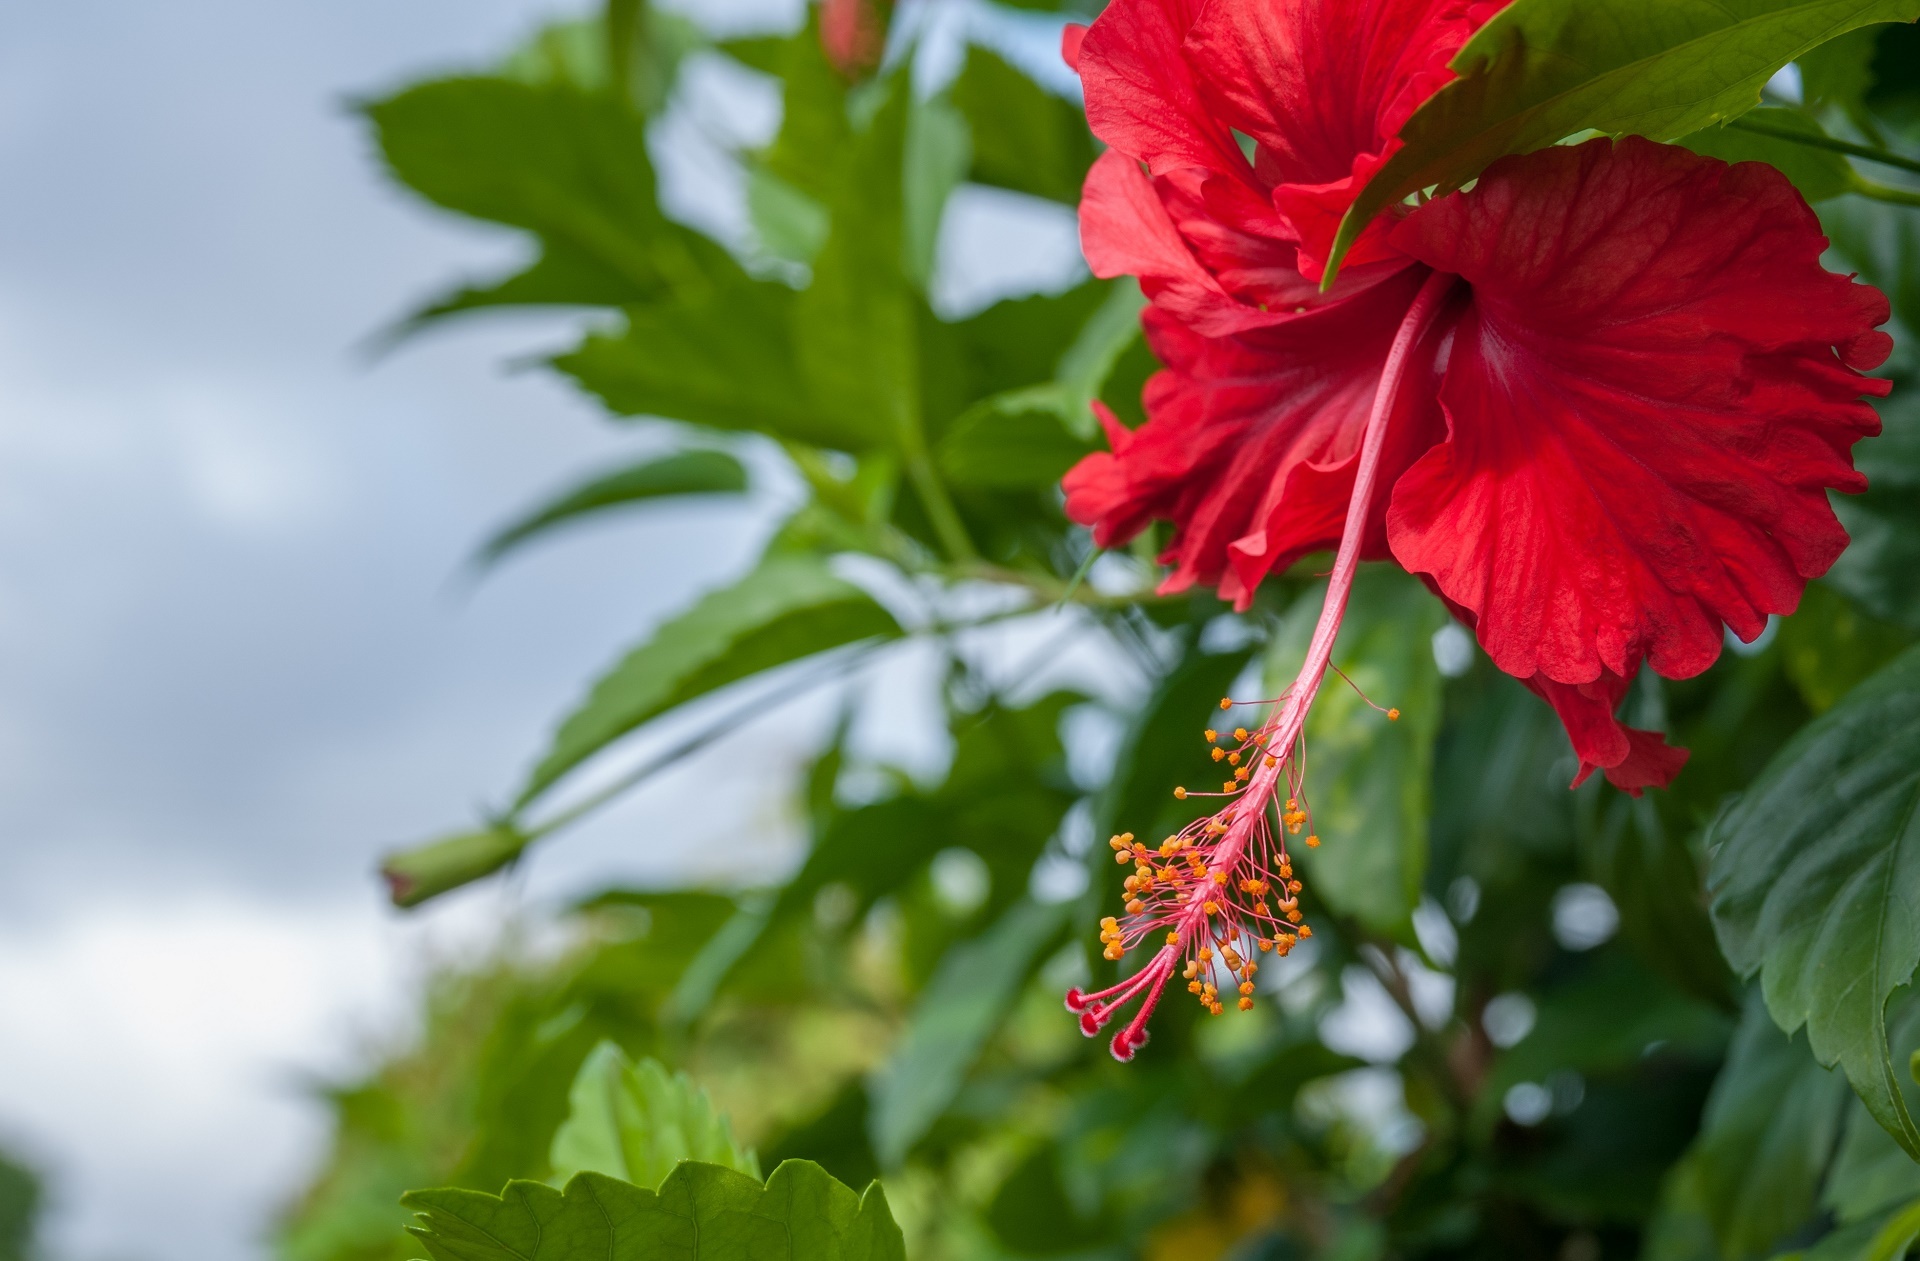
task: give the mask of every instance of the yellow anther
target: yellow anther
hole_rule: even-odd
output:
[[[1100,921],[1100,925],[1103,929],[1111,931],[1117,928],[1117,917],[1109,916],[1103,917]]]
[[[1276,766],[1277,762],[1275,758],[1270,755],[1264,758],[1264,765],[1268,768],[1272,768]]]
[[[1123,952],[1119,943],[1115,942],[1108,945],[1103,954],[1104,958],[1110,961],[1116,961],[1122,958]]]
[[[1210,962],[1213,956],[1213,950],[1209,947],[1202,947],[1198,954],[1198,959],[1201,964],[1205,964]]]
[[[1237,786],[1236,782],[1231,780],[1223,782],[1222,791],[1226,793],[1230,793],[1236,790]]]
[[[1236,727],[1233,733],[1235,740],[1244,742],[1248,737],[1249,732],[1243,727]]]
[[[1279,869],[1279,873],[1282,878],[1291,878],[1293,874],[1290,862],[1283,861]]]
[[[1227,755],[1225,750],[1219,746],[1215,746],[1212,751],[1212,757],[1214,761],[1219,762],[1226,758]]]
[[[1218,732],[1213,729],[1206,729],[1204,733],[1207,742],[1212,743],[1218,740]]]
[[[1227,872],[1223,870],[1215,870],[1209,874],[1214,883],[1224,885],[1228,878]]]
[[[1197,994],[1201,992],[1202,988],[1201,983],[1197,981],[1191,981],[1187,987],[1190,992]]]
[[[1396,708],[1390,708],[1387,712],[1388,721],[1397,721],[1400,717],[1400,711]]]
[[[1257,940],[1259,948],[1263,953],[1272,951],[1274,944],[1273,940],[1266,938],[1261,938]]]
[[[1210,1005],[1210,1015],[1217,1016],[1222,1014],[1223,1008],[1222,1004],[1216,1001]]]
[[[1242,997],[1239,1001],[1238,1006],[1241,1011],[1251,1011],[1254,1006],[1254,1000],[1250,997]]]
[[[1217,903],[1210,900],[1203,904],[1204,913],[1209,916],[1217,915],[1219,908]]]
[[[1197,974],[1199,964],[1195,961],[1189,959],[1183,972],[1183,976],[1188,979],[1194,978]]]
[[[1109,842],[1110,848],[1116,851],[1126,850],[1128,844],[1118,835],[1114,835]]]
[[[1267,903],[1260,901],[1255,904],[1254,911],[1259,916],[1266,917],[1270,914]]]
[[[1129,901],[1126,905],[1126,910],[1129,914],[1136,915],[1141,913],[1145,908],[1144,903],[1137,899]]]
[[[1231,699],[1223,697],[1219,703],[1219,708],[1223,711],[1230,709],[1232,704]]]
[[[1250,768],[1246,767],[1240,767],[1235,774],[1236,780],[1245,781],[1249,776],[1250,772]]]
[[[1255,992],[1255,987],[1252,982],[1248,981],[1242,983],[1239,987],[1239,992],[1243,995],[1250,995]]]
[[[1318,848],[1321,843],[1320,838],[1316,835],[1310,835],[1306,837],[1306,843],[1309,848]]]
[[[1300,938],[1308,938],[1312,936],[1312,931],[1310,927],[1302,925],[1298,931]]]
[[[1173,794],[1176,799],[1184,800],[1187,796],[1187,790],[1183,787],[1176,787]]]
[[[1286,912],[1285,917],[1287,920],[1295,924],[1301,923],[1302,913],[1296,909],[1292,911]]]
[[[1290,812],[1298,810],[1298,800],[1290,796],[1285,803],[1285,809]]]
[[[1126,865],[1132,858],[1131,854],[1125,851],[1115,852],[1115,860],[1117,865]]]
[[[1232,765],[1238,766],[1240,761],[1240,754],[1236,752],[1228,755],[1226,760]]]
[[[1178,931],[1171,931],[1166,934],[1165,944],[1177,947],[1180,943],[1180,937]]]

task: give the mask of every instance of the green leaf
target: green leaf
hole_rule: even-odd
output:
[[[1821,1202],[1844,1224],[1862,1221],[1920,1198],[1920,1168],[1856,1100],[1849,1110],[1844,1134]],[[1890,1021],[1892,1045],[1899,1051],[1920,1046],[1920,1002],[1910,991]],[[1899,1084],[1912,1111],[1920,1091],[1910,1074]]]
[[[1357,574],[1331,662],[1381,708],[1376,710],[1337,674],[1329,671],[1306,725],[1308,780],[1304,791],[1322,847],[1289,846],[1312,889],[1338,913],[1355,917],[1371,929],[1411,940],[1411,913],[1419,901],[1428,862],[1428,820],[1434,743],[1441,722],[1441,680],[1431,648],[1432,635],[1446,622],[1445,610],[1417,580],[1390,566],[1366,566]],[[1324,600],[1326,585],[1318,582],[1294,603],[1268,657],[1266,672],[1272,695],[1296,676]],[[1391,722],[1381,709],[1398,708],[1400,719]]]
[[[966,62],[952,89],[952,99],[970,126],[972,135],[972,180],[1068,204],[1079,202],[1082,183],[1095,155],[1094,142],[1081,108],[1045,89],[991,51],[976,45],[969,50]]]
[[[625,734],[677,706],[778,665],[865,640],[893,638],[903,633],[892,616],[861,589],[833,575],[824,563],[812,557],[778,557],[767,560],[735,584],[709,593],[687,612],[662,624],[595,684],[586,701],[563,720],[550,749],[533,772],[516,805],[524,808],[579,764]]]
[[[721,451],[691,450],[645,460],[594,477],[562,493],[494,535],[483,548],[479,560],[489,564],[528,540],[555,527],[589,515],[667,497],[745,492],[747,485],[745,470],[734,456]]]
[[[1787,674],[1815,714],[1830,709],[1852,688],[1890,661],[1914,640],[1912,634],[1869,615],[1823,582],[1808,585],[1798,610],[1781,624],[1780,639]]]
[[[948,199],[967,172],[970,155],[970,139],[965,119],[955,109],[938,99],[923,101],[915,99],[910,106],[902,163],[903,192],[902,225],[905,271],[914,286],[924,294],[932,280],[940,225]]]
[[[899,1045],[868,1082],[872,1109],[868,1123],[873,1147],[884,1167],[895,1169],[954,1099],[985,1043],[1005,1019],[1034,967],[1058,941],[1066,919],[1066,904],[1041,904],[1022,898],[986,934],[950,949],[916,1004]]]
[[[1737,996],[1737,988],[1720,952],[1707,911],[1701,862],[1683,836],[1663,816],[1654,799],[1609,792],[1600,796],[1599,819],[1581,835],[1581,856],[1591,878],[1604,888],[1619,910],[1621,934],[1647,964],[1693,995],[1719,1005],[1729,1005]]]
[[[511,1181],[500,1196],[453,1188],[410,1192],[402,1202],[417,1212],[419,1225],[408,1228],[439,1261],[905,1261],[904,1241],[877,1183],[859,1196],[809,1162],[788,1161],[766,1183],[720,1166],[687,1162],[678,1166],[655,1193],[602,1175],[585,1172],[570,1181],[563,1192],[537,1182]]]
[[[1743,977],[1759,972],[1769,1008],[1783,1030],[1807,1028],[1811,1049],[1823,1065],[1840,1065],[1868,1110],[1919,1160],[1920,1137],[1902,1097],[1889,1047],[1885,1011],[1890,994],[1911,979],[1920,954],[1920,649],[1911,649],[1853,691],[1842,703],[1810,724],[1781,751],[1749,792],[1718,818],[1709,834],[1711,911],[1726,958]]]
[[[385,857],[380,870],[394,905],[409,908],[484,877],[510,864],[533,839],[511,824],[501,823],[482,829],[454,834]]]
[[[1809,202],[1825,201],[1850,191],[1858,179],[1844,154],[1730,126],[1715,126],[1687,135],[1676,142],[1695,151],[1731,163],[1747,161],[1765,162],[1783,171]],[[1814,137],[1824,137],[1826,133],[1819,123],[1800,110],[1765,106],[1742,115],[1741,119]]]
[[[952,424],[937,453],[942,475],[955,487],[1010,489],[1041,488],[1057,483],[1072,465],[1095,448],[1066,430],[1062,416],[1071,407],[1065,391],[1056,385],[1045,385],[989,397],[974,406]]]
[[[722,249],[695,232],[667,221],[659,212],[642,115],[616,100],[570,88],[483,78],[456,78],[423,84],[365,107],[392,173],[416,192],[451,211],[535,232],[550,246],[565,250],[567,276],[576,272],[578,260],[590,260],[640,297],[673,287],[698,287],[710,272],[731,265]],[[583,290],[597,296],[610,286],[597,281]]]
[[[584,1172],[603,1174],[642,1187],[657,1187],[680,1162],[690,1160],[730,1168],[758,1180],[761,1176],[755,1153],[738,1145],[725,1115],[716,1112],[706,1094],[683,1073],[672,1073],[651,1057],[632,1063],[616,1043],[607,1040],[594,1047],[575,1078],[569,1095],[570,1113],[554,1137],[550,1158],[556,1184]]]
[[[1819,1066],[1805,1046],[1777,1030],[1757,994],[1748,1004],[1725,1065],[1708,1100],[1699,1138],[1688,1157],[1702,1208],[1726,1258],[1763,1256],[1812,1218],[1837,1137],[1846,1094],[1842,1079]]]
[[[1326,278],[1367,224],[1384,208],[1425,188],[1456,189],[1502,155],[1529,152],[1585,130],[1637,133],[1661,141],[1682,137],[1757,106],[1761,87],[1777,69],[1835,36],[1867,24],[1920,18],[1920,0],[1609,0],[1517,0],[1488,21],[1449,64],[1461,76],[1428,99],[1402,127],[1403,147],[1365,185],[1344,217]]]

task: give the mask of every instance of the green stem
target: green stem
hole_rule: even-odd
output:
[[[1821,134],[1803,132],[1742,118],[1728,122],[1728,127],[1789,142],[1831,151],[1920,174],[1920,160],[1906,157],[1888,150],[1837,139]]]
[[[1857,195],[1882,202],[1920,208],[1920,190],[1907,189],[1857,177],[1851,182],[1849,191]]]
[[[906,472],[921,500],[944,549],[952,560],[963,563],[977,561],[979,556],[935,467],[917,423],[901,425],[903,463]]]

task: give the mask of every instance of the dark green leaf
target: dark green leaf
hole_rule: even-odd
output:
[[[1070,204],[1078,204],[1083,179],[1095,155],[1094,143],[1081,108],[1046,90],[989,50],[974,46],[952,90],[953,100],[972,129],[972,180]]]
[[[694,450],[653,458],[596,476],[566,491],[494,535],[482,550],[480,559],[488,564],[530,539],[554,527],[588,515],[666,497],[744,492],[747,486],[746,472],[735,457],[722,451]]]
[[[781,1165],[763,1187],[758,1180],[721,1166],[681,1163],[655,1193],[592,1172],[576,1176],[562,1192],[537,1182],[510,1182],[501,1196],[451,1189],[410,1192],[402,1202],[418,1212],[419,1225],[410,1228],[437,1261],[743,1261],[905,1261],[904,1242],[877,1183],[860,1197],[811,1163],[794,1161]]]
[[[1432,635],[1447,621],[1445,610],[1418,581],[1394,567],[1373,564],[1358,572],[1331,661],[1355,686],[1330,669],[1309,718],[1306,799],[1323,846],[1313,850],[1295,841],[1290,847],[1311,888],[1337,912],[1354,917],[1370,929],[1411,939],[1411,913],[1418,904],[1426,872],[1433,749],[1441,718],[1441,680],[1431,648]],[[1294,602],[1266,664],[1269,695],[1276,695],[1296,677],[1325,597],[1325,583],[1316,583]],[[1397,722],[1380,711],[1397,707]]]
[[[1517,0],[1487,22],[1450,63],[1460,76],[1421,106],[1399,132],[1406,145],[1365,185],[1344,219],[1333,256],[1336,260],[1380,210],[1426,187],[1456,188],[1502,155],[1529,152],[1584,130],[1637,133],[1659,141],[1689,134],[1757,106],[1761,87],[1780,67],[1835,36],[1862,25],[1920,17],[1920,0],[1612,0]]]
[[[1920,631],[1920,487],[1920,398],[1913,395],[1914,378],[1908,377],[1895,386],[1900,395],[1880,407],[1885,428],[1882,434],[1859,444],[1855,452],[1855,465],[1869,477],[1869,489],[1860,496],[1834,496],[1835,508],[1853,541],[1828,573],[1827,581],[1876,615],[1912,631]]]
[[[1702,863],[1650,797],[1632,798],[1616,792],[1602,794],[1600,817],[1581,837],[1581,854],[1588,875],[1608,893],[1619,911],[1622,936],[1649,966],[1695,996],[1725,1007],[1737,998],[1737,988],[1720,952],[1707,911]]]
[[[817,558],[781,557],[768,560],[734,585],[711,592],[685,613],[665,623],[596,683],[586,701],[563,721],[551,747],[530,778],[517,803],[523,808],[583,761],[642,724],[686,702],[770,668],[862,640],[897,637],[901,632],[895,619],[862,590],[837,577]]]
[[[1857,1101],[1849,1109],[1844,1133],[1822,1201],[1843,1224],[1862,1221],[1920,1198],[1920,1166],[1915,1163]],[[1920,1046],[1920,1002],[1911,991],[1897,1006],[1890,1021],[1892,1042],[1897,1058]],[[1899,1084],[1911,1111],[1920,1100],[1920,1087],[1909,1073]]]
[[[872,1107],[868,1124],[874,1149],[885,1167],[895,1168],[951,1103],[988,1038],[999,1028],[1036,964],[1058,940],[1067,917],[1065,904],[1041,904],[1022,898],[984,935],[949,950],[916,1005],[899,1045],[868,1083]]]
[[[1726,1063],[1709,1100],[1700,1136],[1689,1158],[1697,1183],[1700,1203],[1726,1258],[1766,1256],[1812,1217],[1837,1137],[1846,1094],[1843,1080],[1816,1063],[1804,1044],[1786,1037],[1774,1025],[1758,996],[1749,1002]]]
[[[1920,1160],[1920,1136],[1903,1101],[1889,1048],[1885,1011],[1890,994],[1909,981],[1920,958],[1920,730],[1920,649],[1910,650],[1864,683],[1790,742],[1746,795],[1716,821],[1709,838],[1711,910],[1728,961],[1745,977],[1759,972],[1773,1017],[1790,1033],[1805,1024],[1814,1054],[1824,1066],[1839,1065],[1876,1119]]]
[[[618,1045],[608,1040],[595,1047],[576,1074],[569,1096],[570,1114],[554,1136],[550,1158],[555,1183],[563,1183],[582,1172],[603,1174],[642,1187],[657,1187],[680,1162],[690,1160],[729,1168],[759,1180],[759,1163],[751,1149],[740,1147],[724,1114],[718,1113],[705,1093],[683,1073],[673,1074],[651,1057],[632,1063]]]

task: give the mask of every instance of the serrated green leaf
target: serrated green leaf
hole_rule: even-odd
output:
[[[1920,0],[1609,0],[1517,0],[1488,21],[1450,63],[1460,77],[1429,98],[1401,128],[1405,145],[1367,182],[1346,214],[1333,253],[1334,264],[1381,210],[1425,188],[1456,189],[1502,155],[1530,152],[1587,129],[1672,140],[1744,112],[1759,103],[1761,87],[1780,67],[1841,33],[1864,25],[1920,18]]]
[[[757,1180],[762,1176],[755,1153],[737,1144],[726,1116],[717,1112],[706,1094],[683,1073],[672,1073],[651,1057],[632,1063],[617,1044],[606,1040],[595,1047],[576,1074],[569,1096],[569,1116],[554,1136],[550,1157],[555,1183],[563,1183],[582,1172],[603,1174],[642,1187],[658,1187],[680,1162],[689,1160],[730,1168]]]
[[[572,88],[474,77],[430,81],[364,107],[391,170],[401,181],[428,200],[459,213],[528,230],[565,252],[567,276],[576,272],[575,260],[591,260],[639,298],[675,287],[699,288],[713,270],[725,271],[732,263],[717,244],[665,219],[659,211],[642,115],[613,98]],[[597,295],[610,287],[597,282],[587,290]]]
[[[664,623],[596,683],[586,701],[566,718],[517,801],[520,808],[537,798],[576,766],[632,730],[681,704],[773,667],[865,640],[893,638],[903,633],[894,618],[865,592],[833,574],[823,562],[813,557],[777,557],[768,560],[733,585],[708,593],[692,609]]]
[[[1844,1133],[1821,1201],[1842,1224],[1863,1221],[1920,1198],[1920,1168],[1857,1100],[1849,1107]],[[1890,1020],[1891,1042],[1897,1053],[1920,1045],[1920,1001],[1910,992],[1898,1004]],[[1920,1088],[1909,1073],[1900,1085],[1911,1111],[1920,1101]]]
[[[1748,793],[1717,819],[1709,835],[1711,911],[1726,958],[1743,977],[1759,973],[1773,1018],[1789,1033],[1805,1025],[1813,1052],[1823,1065],[1839,1065],[1876,1120],[1920,1160],[1920,1132],[1909,1115],[1889,1049],[1885,1011],[1890,994],[1909,981],[1920,958],[1920,649],[1911,649],[1850,693],[1842,703],[1809,725],[1780,752]]]
[[[1828,200],[1852,190],[1858,179],[1844,154],[1732,126],[1714,126],[1680,138],[1676,143],[1727,162],[1759,161],[1773,166],[1785,173],[1809,203]],[[1813,137],[1825,137],[1825,131],[1816,120],[1797,109],[1762,107],[1740,116],[1744,120]]]
[[[646,460],[603,473],[573,487],[515,521],[489,539],[479,555],[482,563],[491,563],[523,543],[554,528],[589,515],[664,498],[694,495],[741,493],[748,487],[745,470],[736,457],[722,451],[690,450]]]
[[[916,1004],[899,1045],[869,1080],[869,1130],[874,1150],[885,1168],[896,1168],[954,1099],[985,1043],[1006,1018],[1022,986],[1046,951],[1056,944],[1066,920],[1066,904],[1041,904],[1022,898],[985,933],[948,951]]]
[[[1095,156],[1095,145],[1081,108],[1051,93],[989,50],[974,45],[952,90],[952,98],[972,131],[972,165],[970,175],[974,181],[1069,204],[1077,204],[1085,176]]]
[[[1389,566],[1366,566],[1357,574],[1331,661],[1359,690],[1330,670],[1309,717],[1306,731],[1308,776],[1305,792],[1322,847],[1289,846],[1310,887],[1337,912],[1355,917],[1371,929],[1411,940],[1411,912],[1419,901],[1428,859],[1428,821],[1434,742],[1440,726],[1441,680],[1431,648],[1432,635],[1446,622],[1446,611],[1417,580]],[[1326,594],[1324,582],[1310,587],[1293,605],[1267,659],[1268,695],[1277,695],[1297,674]],[[1386,718],[1386,707],[1400,710],[1397,722]]]
[[[418,1212],[418,1225],[409,1228],[437,1261],[905,1261],[904,1242],[878,1183],[859,1196],[807,1161],[788,1161],[765,1182],[719,1166],[687,1162],[678,1166],[655,1193],[599,1174],[581,1173],[561,1191],[537,1182],[511,1181],[500,1197],[455,1188],[409,1192],[402,1203]]]

